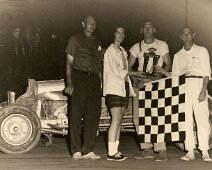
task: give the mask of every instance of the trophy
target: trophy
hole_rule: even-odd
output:
[[[159,61],[160,56],[155,53],[156,49],[154,48],[149,48],[148,51],[149,49],[149,53],[144,53],[144,59],[143,72],[145,72],[151,76],[152,76],[156,77],[157,75],[155,66],[158,64],[158,59]],[[151,57],[153,61],[152,66],[150,70],[148,70],[147,66],[149,62],[149,60]]]

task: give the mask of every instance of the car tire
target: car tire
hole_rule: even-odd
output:
[[[17,104],[11,104],[0,109],[0,150],[5,153],[10,154],[20,154],[28,152],[34,148],[37,144],[39,141],[41,134],[41,125],[40,120],[36,113],[35,113],[30,109],[25,106]]]

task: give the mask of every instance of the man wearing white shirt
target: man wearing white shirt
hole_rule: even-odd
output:
[[[171,58],[170,60],[168,45],[163,41],[156,39],[155,36],[156,31],[153,23],[148,21],[144,23],[143,27],[141,29],[144,36],[144,40],[140,42],[135,44],[130,50],[131,56],[130,54],[129,63],[129,69],[131,69],[135,62],[136,58],[138,58],[139,65],[138,70],[139,71],[147,74],[148,75],[153,75],[148,77],[151,79],[142,79],[138,80],[137,78],[133,77],[131,77],[135,84],[138,88],[142,87],[142,84],[146,82],[146,81],[150,81],[161,78],[161,76],[156,74],[155,66],[157,65],[164,68],[166,71],[170,71],[171,67]],[[155,156],[155,161],[165,161],[167,160],[166,151],[166,147],[165,143],[140,143],[140,146],[142,151],[139,155],[134,157],[134,158],[139,159],[150,158],[154,158],[154,153],[152,149],[151,149],[154,145],[154,150],[159,153]]]
[[[193,38],[194,40],[195,35],[193,31],[190,27],[183,27],[182,31],[180,36],[184,44],[183,48],[179,52],[175,54],[173,62],[172,71],[172,75],[176,74],[187,73],[185,95],[186,93],[186,104],[185,108],[186,116],[186,132],[185,149],[189,152],[185,156],[181,157],[182,160],[189,161],[195,159],[194,151],[195,147],[195,140],[193,128],[193,121],[194,123],[193,112],[195,118],[197,129],[198,144],[198,148],[202,151],[202,159],[205,161],[212,161],[208,153],[209,147],[209,135],[210,133],[209,114],[207,96],[207,87],[209,79],[211,72],[209,55],[208,51],[205,47],[199,46],[193,43]]]

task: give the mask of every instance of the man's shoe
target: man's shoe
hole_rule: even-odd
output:
[[[122,153],[119,152],[117,153],[116,154],[111,156],[112,155],[107,155],[107,160],[114,161],[125,161],[123,160],[127,159],[127,157],[120,154]]]
[[[155,161],[158,162],[162,162],[167,161],[167,154],[166,150],[160,150],[159,152],[155,157]]]
[[[145,150],[141,151],[139,155],[135,155],[134,158],[137,159],[153,159],[154,157],[154,151],[151,149],[143,149]]]
[[[194,152],[188,152],[185,156],[181,157],[181,160],[186,161],[191,161],[195,159],[195,157]]]
[[[82,158],[81,152],[77,152],[73,154],[72,157],[73,160],[78,160]]]
[[[97,155],[93,152],[89,152],[88,154],[82,156],[82,159],[95,160],[100,160],[101,158],[101,156]]]
[[[203,161],[208,162],[212,162],[212,158],[208,155],[203,155],[202,157]]]

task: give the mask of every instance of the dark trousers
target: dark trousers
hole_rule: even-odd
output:
[[[19,70],[20,71],[15,71],[13,72],[11,77],[9,86],[11,87],[9,87],[10,89],[8,90],[13,91],[14,91],[16,95],[15,94],[16,98],[16,99],[25,93],[27,88],[28,83],[28,79],[26,74],[25,71]]]
[[[96,135],[98,128],[101,112],[101,95],[102,97],[101,88],[101,83],[100,78],[98,74],[89,73],[75,70],[73,70],[72,75],[72,81],[74,89],[69,105],[70,107],[69,120],[71,147],[71,153],[73,154],[77,152],[82,152],[82,154],[86,154],[90,152],[94,149]]]

